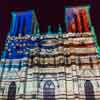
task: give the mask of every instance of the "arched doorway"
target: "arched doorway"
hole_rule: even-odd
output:
[[[86,80],[85,85],[84,83],[85,91],[86,100],[95,100],[95,96],[93,86],[90,80]]]
[[[44,99],[42,100],[55,100],[55,87],[54,83],[50,80],[47,80],[44,85],[43,90],[43,97]]]
[[[9,86],[8,92],[8,96],[7,100],[16,100],[16,84],[13,80]]]

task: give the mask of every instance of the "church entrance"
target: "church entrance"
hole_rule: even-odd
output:
[[[10,83],[12,84],[9,85],[8,93],[8,97],[7,100],[16,100],[16,85],[14,81]]]
[[[95,98],[93,86],[90,80],[86,80],[85,85],[84,83],[85,91],[86,100],[95,100]]]
[[[42,100],[55,100],[55,88],[54,84],[51,80],[47,80],[44,85],[43,90],[43,97],[44,99]]]

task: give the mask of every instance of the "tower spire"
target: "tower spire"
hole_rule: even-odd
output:
[[[48,25],[48,33],[51,33],[51,25]]]
[[[40,33],[40,29],[38,24],[36,27],[36,33]]]
[[[60,24],[58,24],[58,33],[62,33],[62,28]]]

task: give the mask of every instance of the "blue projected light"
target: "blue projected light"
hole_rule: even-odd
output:
[[[13,12],[11,13],[12,17],[12,24],[11,25],[9,34],[12,35],[17,35],[19,33],[23,33],[24,35],[27,34],[31,34],[32,32],[32,19],[33,15],[32,11],[28,11],[24,12]]]
[[[16,35],[16,34],[18,27],[18,16],[17,18],[16,13],[13,12],[12,15],[12,24],[11,25],[9,34],[12,35]]]
[[[38,40],[34,40],[34,41],[30,39],[26,39],[28,40],[19,40],[15,42],[15,40],[8,41],[10,42],[6,44],[8,44],[7,47],[8,49],[4,51],[2,56],[3,58],[14,59],[19,59],[24,57],[28,57],[28,54],[24,53],[30,50],[28,49],[31,49],[38,46]]]
[[[28,50],[36,46],[37,46],[37,41],[34,41],[30,39],[10,39],[9,41],[9,38],[6,42],[7,46],[6,44],[6,48],[9,48],[5,50],[2,55],[2,58],[15,59],[13,58],[17,59],[22,58],[28,56],[26,53],[27,51]],[[33,18],[32,20],[33,16],[33,11],[26,11],[24,12],[13,12],[11,13],[12,17],[12,23],[10,29],[10,33],[9,31],[8,36],[13,37],[11,36],[15,36],[16,37],[19,33],[24,35],[24,37],[26,33],[27,34],[31,35],[32,31],[32,24],[33,20],[32,22]]]

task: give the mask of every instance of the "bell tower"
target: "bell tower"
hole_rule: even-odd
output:
[[[66,30],[69,32],[90,32],[91,30],[91,23],[89,14],[90,6],[83,7],[85,6],[81,7],[82,6],[79,7],[75,6],[77,7],[73,7],[65,8],[65,18]]]

